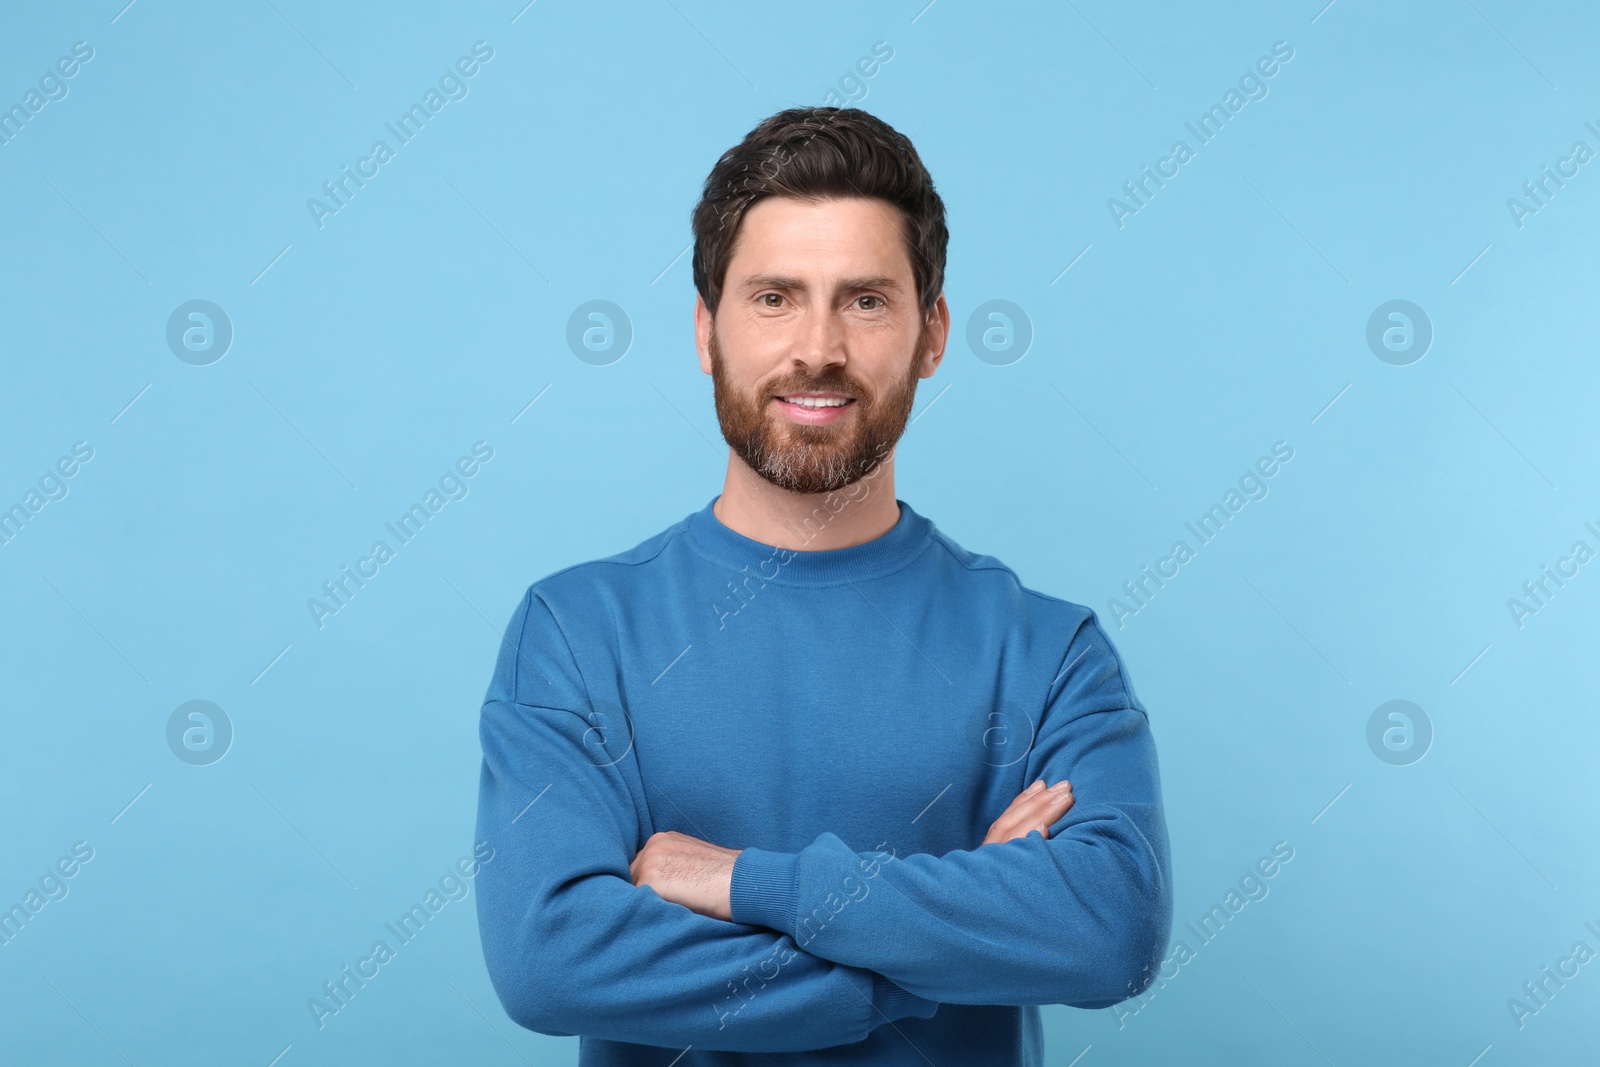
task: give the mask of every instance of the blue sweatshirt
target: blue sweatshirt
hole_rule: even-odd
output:
[[[1157,758],[1149,723],[1122,660],[1089,608],[1028,589],[998,559],[966,551],[903,501],[893,528],[862,545],[814,552],[777,549],[734,532],[716,517],[709,505],[624,553],[566,568],[533,583],[512,614],[480,715],[482,764],[476,834],[497,852],[477,878],[479,928],[490,978],[510,1019],[541,1034],[580,1037],[580,1065],[742,1065],[746,1064],[1039,1065],[1043,1058],[1040,1004],[1104,1008],[1140,992],[1158,970],[1171,930],[1173,893]],[[676,831],[741,851],[732,870],[731,923],[699,914],[632,883],[629,864],[654,832]],[[1072,781],[1075,805],[1041,835],[982,846],[985,833],[1018,793],[1037,779]],[[846,505],[851,491],[829,495],[805,525],[814,532]]]

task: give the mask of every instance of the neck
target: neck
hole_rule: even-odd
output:
[[[878,538],[896,525],[901,514],[894,492],[893,451],[868,475],[842,490],[814,494],[798,493],[776,486],[752,470],[737,454],[730,452],[728,472],[722,493],[712,508],[717,519],[735,532],[761,543],[796,551],[820,551],[850,547]]]

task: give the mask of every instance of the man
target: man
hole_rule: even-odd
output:
[[[482,711],[479,834],[501,857],[478,876],[480,929],[491,981],[511,1019],[542,1034],[581,1035],[582,1065],[730,1065],[762,1062],[983,1065],[1042,1063],[1040,1004],[1107,1007],[1144,989],[1166,949],[1173,914],[1170,863],[1153,736],[1122,662],[1090,609],[1028,589],[997,559],[967,552],[893,494],[894,445],[905,428],[918,381],[935,373],[950,333],[943,278],[947,234],[942,203],[910,140],[859,109],[795,108],[769,117],[714,166],[693,216],[696,339],[730,453],[724,491],[699,511],[626,552],[560,570],[530,586],[511,619]]]

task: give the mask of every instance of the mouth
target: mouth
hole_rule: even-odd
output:
[[[776,396],[772,398],[788,418],[806,424],[825,424],[838,420],[856,403],[855,398],[836,393],[819,393],[803,392]]]
[[[831,407],[842,406],[854,402],[854,398],[838,393],[802,392],[778,395],[776,399],[789,403],[810,407]]]

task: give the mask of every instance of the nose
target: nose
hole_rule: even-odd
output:
[[[804,363],[813,377],[819,377],[830,367],[843,366],[847,359],[843,325],[831,307],[815,305],[805,312],[793,350],[795,362]]]

